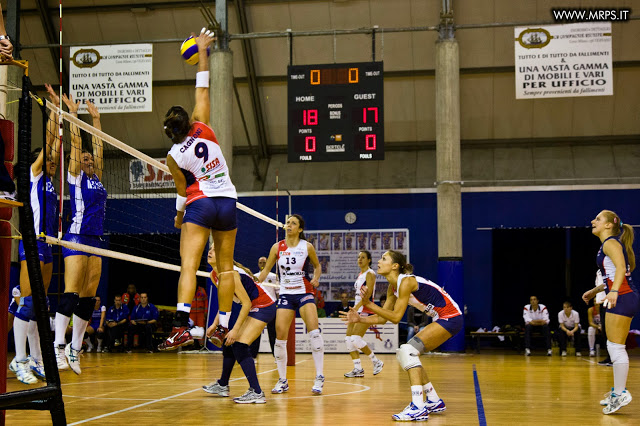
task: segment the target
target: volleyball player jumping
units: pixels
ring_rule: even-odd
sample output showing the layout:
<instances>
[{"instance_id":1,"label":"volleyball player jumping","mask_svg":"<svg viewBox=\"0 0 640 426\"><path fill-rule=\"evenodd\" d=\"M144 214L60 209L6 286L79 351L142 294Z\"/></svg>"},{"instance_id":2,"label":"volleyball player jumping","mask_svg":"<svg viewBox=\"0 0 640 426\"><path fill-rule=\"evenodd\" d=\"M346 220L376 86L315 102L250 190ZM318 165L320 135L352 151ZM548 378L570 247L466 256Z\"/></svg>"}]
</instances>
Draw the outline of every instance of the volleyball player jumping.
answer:
<instances>
[{"instance_id":1,"label":"volleyball player jumping","mask_svg":"<svg viewBox=\"0 0 640 426\"><path fill-rule=\"evenodd\" d=\"M397 358L402 368L408 372L412 395L412 401L402 412L391 416L396 421L427 421L429 413L445 411L446 407L435 391L419 359L420 355L436 348L460 331L463 326L462 312L456 303L441 287L422 277L412 275L413 267L407 263L404 255L399 252L391 250L384 253L378 264L378 273L388 280L387 300L382 308L369 300L364 299L363 305L373 311L375 315L362 317L352 308L342 318L351 323L380 324L390 321L396 324L401 320L409 304L423 311L434 318L434 321L418 332L408 343L401 345L397 352Z\"/></svg>"},{"instance_id":2,"label":"volleyball player jumping","mask_svg":"<svg viewBox=\"0 0 640 426\"><path fill-rule=\"evenodd\" d=\"M607 340L607 347L613 366L614 386L599 403L604 406L603 413L610 414L629 404L632 399L631 394L625 389L629 370L629 359L625 344L633 317L640 311L640 293L632 282L631 273L635 268L635 256L632 246L634 238L633 228L627 224L623 224L619 216L614 212L607 210L602 210L592 222L592 233L599 238L602 243L597 255L597 265L602 274L604 283L584 293L583 300L587 303L599 292L605 290L606 298L603 303L607 309L605 325Z\"/></svg>"},{"instance_id":3,"label":"volleyball player jumping","mask_svg":"<svg viewBox=\"0 0 640 426\"><path fill-rule=\"evenodd\" d=\"M300 215L294 214L287 219L285 228L286 232L286 239L272 245L266 265L258 277L258 282L264 282L277 260L280 279L280 293L276 318L276 341L274 353L279 374L279 380L273 389L271 393L282 393L288 391L287 370L287 339L291 322L295 317L295 311L298 309L308 331L314 361L316 369L316 375L312 389L313 394L322 394L324 382L323 368L324 352L324 342L318 326L318 317L314 294L312 293L313 287L318 287L321 268L315 249L304 237L304 220ZM313 277L310 281L307 272L309 260L314 269Z\"/></svg>"},{"instance_id":4,"label":"volleyball player jumping","mask_svg":"<svg viewBox=\"0 0 640 426\"><path fill-rule=\"evenodd\" d=\"M230 179L229 170L217 139L209 125L210 109L207 49L215 39L214 34L203 28L199 36L195 37L200 59L196 76L195 107L191 118L182 106L171 106L164 119L164 131L174 144L167 156L167 162L177 189L175 226L181 230L180 250L181 260L181 271L178 286L177 310L170 336L158 346L158 350L170 350L193 343L188 324L191 302L196 290L196 273L210 233L214 241L219 279L218 297L220 322L210 339L220 347L228 330L235 283L239 278L233 267L234 248L237 229L236 220L236 190Z\"/></svg>"}]
</instances>

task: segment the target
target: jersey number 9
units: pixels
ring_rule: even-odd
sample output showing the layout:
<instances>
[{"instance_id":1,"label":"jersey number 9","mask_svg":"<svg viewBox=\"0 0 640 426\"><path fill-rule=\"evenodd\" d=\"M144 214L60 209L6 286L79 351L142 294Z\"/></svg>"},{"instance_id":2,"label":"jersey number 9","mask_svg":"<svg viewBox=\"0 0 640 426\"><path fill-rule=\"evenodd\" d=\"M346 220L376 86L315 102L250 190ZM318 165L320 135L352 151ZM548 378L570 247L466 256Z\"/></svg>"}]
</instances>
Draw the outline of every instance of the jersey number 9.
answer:
<instances>
[{"instance_id":1,"label":"jersey number 9","mask_svg":"<svg viewBox=\"0 0 640 426\"><path fill-rule=\"evenodd\" d=\"M206 143L202 142L200 142L194 147L196 157L199 158L203 158L203 162L206 163L208 160L208 149Z\"/></svg>"}]
</instances>

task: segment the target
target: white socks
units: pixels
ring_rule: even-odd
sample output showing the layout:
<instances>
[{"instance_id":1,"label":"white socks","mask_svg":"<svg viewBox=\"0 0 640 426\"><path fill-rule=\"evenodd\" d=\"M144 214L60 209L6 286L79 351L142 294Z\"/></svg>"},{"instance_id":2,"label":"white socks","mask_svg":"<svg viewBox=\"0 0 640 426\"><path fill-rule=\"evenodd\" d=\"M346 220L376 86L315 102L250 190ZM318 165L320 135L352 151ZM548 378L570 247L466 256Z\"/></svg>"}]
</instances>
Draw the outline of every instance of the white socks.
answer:
<instances>
[{"instance_id":1,"label":"white socks","mask_svg":"<svg viewBox=\"0 0 640 426\"><path fill-rule=\"evenodd\" d=\"M72 342L71 347L76 350L81 350L85 332L89 321L81 319L81 318L74 314L73 317Z\"/></svg>"},{"instance_id":2,"label":"white socks","mask_svg":"<svg viewBox=\"0 0 640 426\"><path fill-rule=\"evenodd\" d=\"M61 346L66 345L66 341L65 336L66 330L70 321L70 317L65 316L58 312L57 312L55 316L55 337L54 344L57 346Z\"/></svg>"},{"instance_id":3,"label":"white socks","mask_svg":"<svg viewBox=\"0 0 640 426\"><path fill-rule=\"evenodd\" d=\"M14 317L13 327L15 344L16 356L16 361L23 361L27 358L26 349L26 343L28 330L29 326L29 322L23 320L17 317Z\"/></svg>"},{"instance_id":4,"label":"white socks","mask_svg":"<svg viewBox=\"0 0 640 426\"><path fill-rule=\"evenodd\" d=\"M34 360L41 361L42 357L40 345L40 340L39 333L37 327L37 322L32 319L29 323L28 335L27 333L29 343L30 353L31 356Z\"/></svg>"}]
</instances>

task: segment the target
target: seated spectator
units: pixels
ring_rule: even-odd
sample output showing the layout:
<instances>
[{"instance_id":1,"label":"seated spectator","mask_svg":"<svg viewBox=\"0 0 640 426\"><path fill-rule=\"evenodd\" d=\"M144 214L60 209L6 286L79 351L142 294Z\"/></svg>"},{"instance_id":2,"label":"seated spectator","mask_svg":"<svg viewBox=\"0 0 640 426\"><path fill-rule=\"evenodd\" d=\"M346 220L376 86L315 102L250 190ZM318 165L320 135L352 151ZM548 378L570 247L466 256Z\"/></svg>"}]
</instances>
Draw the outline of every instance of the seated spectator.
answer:
<instances>
[{"instance_id":1,"label":"seated spectator","mask_svg":"<svg viewBox=\"0 0 640 426\"><path fill-rule=\"evenodd\" d=\"M601 347L604 347L603 331L601 322L601 318L600 309L601 305L594 297L594 305L588 309L588 318L589 326L588 330L589 356L592 357L596 356L595 347L597 336Z\"/></svg>"},{"instance_id":2,"label":"seated spectator","mask_svg":"<svg viewBox=\"0 0 640 426\"><path fill-rule=\"evenodd\" d=\"M549 314L545 305L539 304L537 296L530 296L530 304L524 306L523 315L525 326L525 356L531 356L531 334L534 328L540 328L546 339L547 355L552 356L551 341L551 336L549 326Z\"/></svg>"},{"instance_id":3,"label":"seated spectator","mask_svg":"<svg viewBox=\"0 0 640 426\"><path fill-rule=\"evenodd\" d=\"M386 302L387 298L386 294L382 294L380 297L380 306L383 307Z\"/></svg>"},{"instance_id":4,"label":"seated spectator","mask_svg":"<svg viewBox=\"0 0 640 426\"><path fill-rule=\"evenodd\" d=\"M563 310L558 313L558 317L559 327L557 335L561 353L561 356L567 356L566 346L567 348L567 340L573 338L576 352L575 353L576 356L581 356L580 348L581 338L580 321L578 312L573 310L570 302L566 301L563 305Z\"/></svg>"},{"instance_id":5,"label":"seated spectator","mask_svg":"<svg viewBox=\"0 0 640 426\"><path fill-rule=\"evenodd\" d=\"M102 305L100 296L95 296L95 305L90 322L86 329L86 336L85 341L88 347L86 352L90 352L93 350L94 344L91 337L95 337L96 351L101 353L104 336L104 328L106 316L106 307Z\"/></svg>"},{"instance_id":6,"label":"seated spectator","mask_svg":"<svg viewBox=\"0 0 640 426\"><path fill-rule=\"evenodd\" d=\"M114 299L114 305L107 312L106 316L107 330L108 350L111 350L122 345L122 341L127 325L129 314L128 306L122 304L122 296L116 295Z\"/></svg>"},{"instance_id":7,"label":"seated spectator","mask_svg":"<svg viewBox=\"0 0 640 426\"><path fill-rule=\"evenodd\" d=\"M334 310L331 315L332 318L339 318L340 316L339 312L342 311L347 312L349 311L349 307L353 307L353 304L349 302L349 298L347 292L341 292L340 296L340 300L341 304L338 308Z\"/></svg>"},{"instance_id":8,"label":"seated spectator","mask_svg":"<svg viewBox=\"0 0 640 426\"><path fill-rule=\"evenodd\" d=\"M408 325L407 330L407 342L409 342L413 337L416 334L421 330L429 323L431 318L422 311L410 305L407 310L407 321Z\"/></svg>"},{"instance_id":9,"label":"seated spectator","mask_svg":"<svg viewBox=\"0 0 640 426\"><path fill-rule=\"evenodd\" d=\"M127 292L123 293L122 298L122 303L128 307L129 313L132 313L135 306L137 306L140 302L140 296L137 292L136 286L133 284L129 284L127 288Z\"/></svg>"},{"instance_id":10,"label":"seated spectator","mask_svg":"<svg viewBox=\"0 0 640 426\"><path fill-rule=\"evenodd\" d=\"M132 351L134 339L134 335L137 334L141 339L144 337L145 350L150 353L154 352L153 337L153 333L155 332L159 315L158 310L155 306L148 301L148 294L144 292L140 294L140 304L136 306L130 316L130 321L128 329L128 335L127 352L130 353Z\"/></svg>"}]
</instances>

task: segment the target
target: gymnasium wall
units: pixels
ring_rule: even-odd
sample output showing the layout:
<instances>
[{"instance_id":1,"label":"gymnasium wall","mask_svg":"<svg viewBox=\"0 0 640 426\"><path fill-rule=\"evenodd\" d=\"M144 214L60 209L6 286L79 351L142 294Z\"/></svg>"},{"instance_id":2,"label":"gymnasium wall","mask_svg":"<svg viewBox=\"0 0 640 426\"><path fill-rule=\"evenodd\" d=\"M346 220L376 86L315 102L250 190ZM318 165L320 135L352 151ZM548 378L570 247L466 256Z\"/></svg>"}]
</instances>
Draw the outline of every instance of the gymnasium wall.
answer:
<instances>
[{"instance_id":1,"label":"gymnasium wall","mask_svg":"<svg viewBox=\"0 0 640 426\"><path fill-rule=\"evenodd\" d=\"M470 328L493 327L493 270L493 245L491 228L561 228L568 227L587 228L597 213L605 208L617 211L626 223L640 223L640 189L627 189L551 190L542 187L531 191L499 191L494 189L486 192L477 190L462 193L462 215L464 270L464 300L461 304L467 305L466 327ZM350 229L344 220L346 212L354 212L358 217L351 229L392 228L410 228L410 261L416 268L416 273L437 281L437 233L435 192L416 192L402 191L402 193L318 194L292 195L292 212L301 214L305 218L307 229ZM267 255L275 239L275 228L242 212L238 212L238 233L235 259L256 270L258 257ZM539 265L533 270L524 270L513 277L513 286L522 285L522 277L537 274L541 280L557 281L559 300L564 300L565 294L564 276L549 276L546 266L545 250L539 252ZM275 217L275 195L250 195L240 197L240 202L269 216ZM120 221L115 221L110 211L123 201L113 199L108 201L107 226L112 232L132 232ZM148 224L148 232L172 232L173 217L158 217ZM574 266L587 268L591 277L595 277L595 251L585 256L570 259ZM281 190L279 198L281 221L288 207L288 200ZM175 284L170 280L161 289L174 298ZM581 311L586 325L586 307L574 299L574 306ZM587 289L593 285L593 281L572 284ZM529 300L513 300L520 310ZM531 245L531 241L523 240L512 248L518 251L518 244ZM167 208L175 203L170 199L166 199ZM552 309L552 321L557 313ZM640 247L636 245L636 253L640 253ZM535 286L530 293L537 293ZM640 321L636 319L635 328Z\"/></svg>"}]
</instances>

